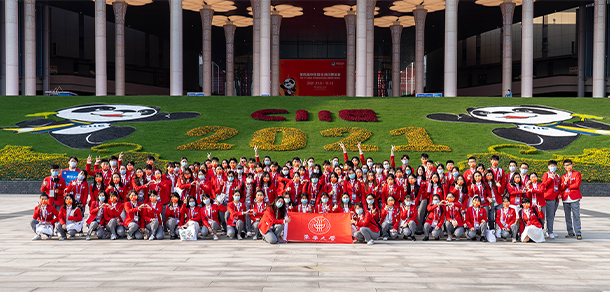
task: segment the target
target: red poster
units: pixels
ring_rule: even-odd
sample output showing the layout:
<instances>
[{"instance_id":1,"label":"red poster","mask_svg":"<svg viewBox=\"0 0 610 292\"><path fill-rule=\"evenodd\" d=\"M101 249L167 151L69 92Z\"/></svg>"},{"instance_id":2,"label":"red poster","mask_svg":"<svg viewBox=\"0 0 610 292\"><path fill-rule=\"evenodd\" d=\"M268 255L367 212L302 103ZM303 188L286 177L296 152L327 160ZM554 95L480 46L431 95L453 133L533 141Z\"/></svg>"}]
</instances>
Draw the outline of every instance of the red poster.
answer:
<instances>
[{"instance_id":1,"label":"red poster","mask_svg":"<svg viewBox=\"0 0 610 292\"><path fill-rule=\"evenodd\" d=\"M287 237L285 238L289 241L327 243L352 243L351 226L351 218L349 213L329 213L325 214L307 213L289 212L288 215L292 221L286 225L286 231Z\"/></svg>"},{"instance_id":2,"label":"red poster","mask_svg":"<svg viewBox=\"0 0 610 292\"><path fill-rule=\"evenodd\" d=\"M328 60L280 60L280 95L291 96L344 96L346 93L346 83L345 79L346 69L346 60Z\"/></svg>"}]
</instances>

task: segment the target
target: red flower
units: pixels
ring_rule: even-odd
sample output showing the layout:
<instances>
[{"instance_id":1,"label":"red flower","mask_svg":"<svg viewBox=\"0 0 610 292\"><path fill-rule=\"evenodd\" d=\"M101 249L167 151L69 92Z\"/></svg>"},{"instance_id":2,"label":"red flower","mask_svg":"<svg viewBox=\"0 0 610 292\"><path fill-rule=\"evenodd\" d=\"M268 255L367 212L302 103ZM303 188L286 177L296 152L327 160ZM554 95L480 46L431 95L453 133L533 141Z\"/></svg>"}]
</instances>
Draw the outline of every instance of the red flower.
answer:
<instances>
[{"instance_id":1,"label":"red flower","mask_svg":"<svg viewBox=\"0 0 610 292\"><path fill-rule=\"evenodd\" d=\"M320 121L332 122L332 119L330 111L324 110L320 111L319 110L318 117Z\"/></svg>"},{"instance_id":2,"label":"red flower","mask_svg":"<svg viewBox=\"0 0 610 292\"><path fill-rule=\"evenodd\" d=\"M257 111L256 111L251 114L251 117L257 120L270 121L285 121L286 119L285 117L279 116L267 116L270 114L287 114L288 112L287 110L283 109L265 109Z\"/></svg>"},{"instance_id":3,"label":"red flower","mask_svg":"<svg viewBox=\"0 0 610 292\"><path fill-rule=\"evenodd\" d=\"M309 116L309 114L307 110L297 110L295 118L295 121L307 121Z\"/></svg>"},{"instance_id":4,"label":"red flower","mask_svg":"<svg viewBox=\"0 0 610 292\"><path fill-rule=\"evenodd\" d=\"M348 110L340 110L339 113L339 117L344 120L346 121L363 122L378 122L378 120L374 111L370 109L350 109Z\"/></svg>"}]
</instances>

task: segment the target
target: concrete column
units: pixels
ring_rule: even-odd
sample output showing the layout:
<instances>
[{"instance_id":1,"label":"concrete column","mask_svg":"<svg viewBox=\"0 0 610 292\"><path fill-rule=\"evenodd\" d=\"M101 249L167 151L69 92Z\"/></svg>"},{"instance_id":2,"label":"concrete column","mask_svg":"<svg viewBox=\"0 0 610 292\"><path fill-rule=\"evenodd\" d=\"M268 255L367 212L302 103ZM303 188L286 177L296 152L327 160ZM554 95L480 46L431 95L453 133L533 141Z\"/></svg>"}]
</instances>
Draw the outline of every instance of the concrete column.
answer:
<instances>
[{"instance_id":1,"label":"concrete column","mask_svg":"<svg viewBox=\"0 0 610 292\"><path fill-rule=\"evenodd\" d=\"M444 63L444 96L453 97L457 96L457 18L458 0L445 0L445 40Z\"/></svg>"},{"instance_id":2,"label":"concrete column","mask_svg":"<svg viewBox=\"0 0 610 292\"><path fill-rule=\"evenodd\" d=\"M606 97L605 70L605 38L606 16L606 0L594 0L594 17L593 40L593 97Z\"/></svg>"},{"instance_id":3,"label":"concrete column","mask_svg":"<svg viewBox=\"0 0 610 292\"><path fill-rule=\"evenodd\" d=\"M5 4L0 4L0 31L2 35L0 38L0 91L0 95L6 95L6 58L5 60L6 55L5 48L6 50L5 42L6 44L5 34L6 30L5 29Z\"/></svg>"},{"instance_id":4,"label":"concrete column","mask_svg":"<svg viewBox=\"0 0 610 292\"><path fill-rule=\"evenodd\" d=\"M31 96L36 95L36 33L35 0L24 0L24 27L25 29L24 34L25 38L23 71L24 75L25 89L24 95Z\"/></svg>"},{"instance_id":5,"label":"concrete column","mask_svg":"<svg viewBox=\"0 0 610 292\"><path fill-rule=\"evenodd\" d=\"M18 35L19 31L18 24L18 0L5 0L5 48L6 62L5 66L6 78L6 95L19 95L19 64L18 41L19 43Z\"/></svg>"},{"instance_id":6,"label":"concrete column","mask_svg":"<svg viewBox=\"0 0 610 292\"><path fill-rule=\"evenodd\" d=\"M401 33L403 28L397 20L393 25L390 26L392 42L392 90L391 95L395 97L400 96L401 85L400 62L400 53L401 37Z\"/></svg>"},{"instance_id":7,"label":"concrete column","mask_svg":"<svg viewBox=\"0 0 610 292\"><path fill-rule=\"evenodd\" d=\"M512 28L514 9L516 4L509 0L504 0L504 3L500 4L502 14L503 30L503 40L502 73L502 92L500 96L503 96L507 94L508 90L511 90L512 86Z\"/></svg>"},{"instance_id":8,"label":"concrete column","mask_svg":"<svg viewBox=\"0 0 610 292\"><path fill-rule=\"evenodd\" d=\"M121 96L125 95L125 17L126 13L127 5L123 0L113 2L113 6L115 19L115 96Z\"/></svg>"},{"instance_id":9,"label":"concrete column","mask_svg":"<svg viewBox=\"0 0 610 292\"><path fill-rule=\"evenodd\" d=\"M522 69L521 76L521 97L532 97L533 91L533 23L534 7L533 0L524 0L522 6L522 50L521 65Z\"/></svg>"},{"instance_id":10,"label":"concrete column","mask_svg":"<svg viewBox=\"0 0 610 292\"><path fill-rule=\"evenodd\" d=\"M204 5L200 12L202 23L202 38L203 42L202 47L202 89L203 93L207 96L212 96L212 72L211 57L211 42L212 31L211 33L212 18L215 11L208 5Z\"/></svg>"},{"instance_id":11,"label":"concrete column","mask_svg":"<svg viewBox=\"0 0 610 292\"><path fill-rule=\"evenodd\" d=\"M356 43L356 14L354 11L350 10L344 18L346 23L347 37L347 45L346 52L347 56L346 65L346 96L355 96L355 83L356 51L355 47Z\"/></svg>"},{"instance_id":12,"label":"concrete column","mask_svg":"<svg viewBox=\"0 0 610 292\"><path fill-rule=\"evenodd\" d=\"M270 16L271 10L270 0L261 0L261 7L260 44L260 95L270 95L270 58L271 54L270 49L271 41L270 37L271 29L271 20Z\"/></svg>"},{"instance_id":13,"label":"concrete column","mask_svg":"<svg viewBox=\"0 0 610 292\"><path fill-rule=\"evenodd\" d=\"M43 15L42 19L43 23L42 38L43 47L42 54L42 64L43 86L43 92L50 90L50 6L46 4L43 7Z\"/></svg>"},{"instance_id":14,"label":"concrete column","mask_svg":"<svg viewBox=\"0 0 610 292\"><path fill-rule=\"evenodd\" d=\"M253 17L253 57L252 80L252 96L260 96L260 34L261 0L249 0L251 1Z\"/></svg>"},{"instance_id":15,"label":"concrete column","mask_svg":"<svg viewBox=\"0 0 610 292\"><path fill-rule=\"evenodd\" d=\"M585 97L585 72L586 38L586 5L584 4L579 6L578 25L578 88L577 97Z\"/></svg>"},{"instance_id":16,"label":"concrete column","mask_svg":"<svg viewBox=\"0 0 610 292\"><path fill-rule=\"evenodd\" d=\"M106 33L106 5L105 0L95 0L95 61L96 83L96 96L103 96L107 95L107 64L106 41L107 34Z\"/></svg>"},{"instance_id":17,"label":"concrete column","mask_svg":"<svg viewBox=\"0 0 610 292\"><path fill-rule=\"evenodd\" d=\"M374 67L374 16L376 0L367 0L366 7L366 27L367 31L366 56L366 96L370 97L374 96L374 84L377 79L376 73Z\"/></svg>"},{"instance_id":18,"label":"concrete column","mask_svg":"<svg viewBox=\"0 0 610 292\"><path fill-rule=\"evenodd\" d=\"M236 26L230 21L223 26L225 34L226 48L226 73L225 77L226 83L225 96L235 96L234 88L235 90L234 75L234 38Z\"/></svg>"},{"instance_id":19,"label":"concrete column","mask_svg":"<svg viewBox=\"0 0 610 292\"><path fill-rule=\"evenodd\" d=\"M414 93L424 93L424 56L425 52L424 47L425 26L425 22L427 11L422 5L417 5L415 10L413 10L414 17L415 21L415 46L414 75Z\"/></svg>"},{"instance_id":20,"label":"concrete column","mask_svg":"<svg viewBox=\"0 0 610 292\"><path fill-rule=\"evenodd\" d=\"M280 49L280 31L282 19L282 15L280 15L278 11L274 10L271 13L271 96L279 96L280 88L280 84L279 67L280 57L279 53Z\"/></svg>"},{"instance_id":21,"label":"concrete column","mask_svg":"<svg viewBox=\"0 0 610 292\"><path fill-rule=\"evenodd\" d=\"M366 10L366 4L367 0L357 0L357 4L356 45L356 96L361 97L366 96L366 85L367 57L366 52L367 34L366 21L367 23Z\"/></svg>"},{"instance_id":22,"label":"concrete column","mask_svg":"<svg viewBox=\"0 0 610 292\"><path fill-rule=\"evenodd\" d=\"M170 0L170 95L176 96L183 95L183 37L182 4L182 0Z\"/></svg>"}]
</instances>

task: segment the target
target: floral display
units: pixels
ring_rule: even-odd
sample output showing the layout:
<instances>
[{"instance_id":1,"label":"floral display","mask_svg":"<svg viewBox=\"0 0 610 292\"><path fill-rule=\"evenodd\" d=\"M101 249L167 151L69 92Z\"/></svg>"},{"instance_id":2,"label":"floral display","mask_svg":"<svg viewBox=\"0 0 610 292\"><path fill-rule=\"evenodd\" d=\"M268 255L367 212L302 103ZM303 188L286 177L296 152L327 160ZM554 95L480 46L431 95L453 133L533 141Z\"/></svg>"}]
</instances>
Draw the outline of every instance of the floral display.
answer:
<instances>
[{"instance_id":1,"label":"floral display","mask_svg":"<svg viewBox=\"0 0 610 292\"><path fill-rule=\"evenodd\" d=\"M330 111L326 110L323 110L318 112L318 117L319 121L332 122L332 119Z\"/></svg>"},{"instance_id":2,"label":"floral display","mask_svg":"<svg viewBox=\"0 0 610 292\"><path fill-rule=\"evenodd\" d=\"M280 127L273 127L259 130L253 134L253 138L249 145L252 147L258 146L258 149L272 151L288 151L301 149L305 147L307 135L302 130L294 128ZM273 145L276 139L276 135L279 131L283 134L280 145Z\"/></svg>"},{"instance_id":3,"label":"floral display","mask_svg":"<svg viewBox=\"0 0 610 292\"><path fill-rule=\"evenodd\" d=\"M349 109L345 110L340 110L339 113L339 117L342 119L346 121L361 122L378 122L378 120L376 114L373 110L369 109Z\"/></svg>"},{"instance_id":4,"label":"floral display","mask_svg":"<svg viewBox=\"0 0 610 292\"><path fill-rule=\"evenodd\" d=\"M307 110L297 110L295 118L295 121L307 121L309 117L309 114Z\"/></svg>"},{"instance_id":5,"label":"floral display","mask_svg":"<svg viewBox=\"0 0 610 292\"><path fill-rule=\"evenodd\" d=\"M435 145L432 141L427 132L424 128L418 127L405 127L403 128L395 129L390 132L392 136L398 136L404 134L408 141L408 145L397 145L395 149L397 151L424 152L450 152L451 150L448 146L440 145Z\"/></svg>"},{"instance_id":6,"label":"floral display","mask_svg":"<svg viewBox=\"0 0 610 292\"><path fill-rule=\"evenodd\" d=\"M132 143L123 142L121 143L107 143L96 146L91 148L92 151L98 153L109 153L108 148L117 147L127 146L128 147L133 147L134 149L130 151L138 152L142 150L142 146L138 144Z\"/></svg>"},{"instance_id":7,"label":"floral display","mask_svg":"<svg viewBox=\"0 0 610 292\"><path fill-rule=\"evenodd\" d=\"M335 128L324 130L320 132L322 136L327 137L341 137L345 132L350 134L344 139L340 141L324 146L325 151L342 151L339 143L343 143L348 151L358 151L357 144L365 141L369 139L373 134L368 130L356 127L343 127L341 128ZM363 151L371 152L379 150L377 146L373 145L368 145L362 144L361 147Z\"/></svg>"},{"instance_id":8,"label":"floral display","mask_svg":"<svg viewBox=\"0 0 610 292\"><path fill-rule=\"evenodd\" d=\"M269 116L269 114L287 114L288 112L287 110L283 109L264 109L262 110L256 111L251 114L251 117L257 120L270 121L286 121L286 118L281 116Z\"/></svg>"},{"instance_id":9,"label":"floral display","mask_svg":"<svg viewBox=\"0 0 610 292\"><path fill-rule=\"evenodd\" d=\"M188 136L204 136L211 132L215 132L207 137L202 138L194 142L182 145L177 147L178 150L226 150L231 149L234 145L223 143L217 143L220 141L226 140L238 134L237 130L232 128L221 126L206 126L192 129L185 134Z\"/></svg>"}]
</instances>

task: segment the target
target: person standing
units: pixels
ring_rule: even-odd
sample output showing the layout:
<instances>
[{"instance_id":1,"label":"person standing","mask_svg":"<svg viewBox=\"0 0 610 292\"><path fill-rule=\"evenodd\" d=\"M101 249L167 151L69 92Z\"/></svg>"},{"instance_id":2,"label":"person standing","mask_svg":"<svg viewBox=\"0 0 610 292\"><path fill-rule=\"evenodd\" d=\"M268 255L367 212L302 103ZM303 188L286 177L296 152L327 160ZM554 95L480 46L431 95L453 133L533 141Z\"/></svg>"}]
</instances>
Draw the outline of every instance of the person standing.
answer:
<instances>
[{"instance_id":1,"label":"person standing","mask_svg":"<svg viewBox=\"0 0 610 292\"><path fill-rule=\"evenodd\" d=\"M545 188L544 197L546 204L545 208L546 228L550 239L554 239L556 235L553 230L555 214L558 207L558 202L561 195L559 190L561 183L559 175L555 173L557 169L557 162L554 160L550 160L548 163L548 167L549 171L544 174L543 177L542 182Z\"/></svg>"},{"instance_id":2,"label":"person standing","mask_svg":"<svg viewBox=\"0 0 610 292\"><path fill-rule=\"evenodd\" d=\"M582 240L581 232L580 209L580 201L582 197L580 190L581 178L580 172L574 171L572 161L569 159L565 159L563 163L564 168L567 172L560 178L562 198L565 215L567 230L566 238L571 238L575 236L578 240Z\"/></svg>"}]
</instances>

